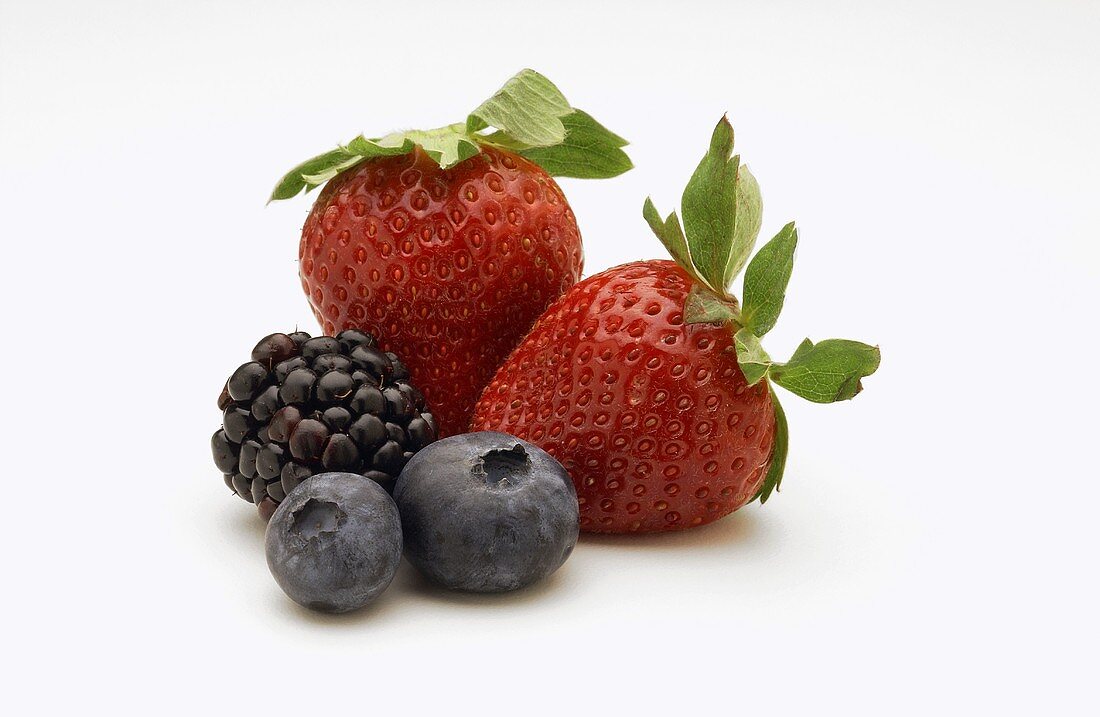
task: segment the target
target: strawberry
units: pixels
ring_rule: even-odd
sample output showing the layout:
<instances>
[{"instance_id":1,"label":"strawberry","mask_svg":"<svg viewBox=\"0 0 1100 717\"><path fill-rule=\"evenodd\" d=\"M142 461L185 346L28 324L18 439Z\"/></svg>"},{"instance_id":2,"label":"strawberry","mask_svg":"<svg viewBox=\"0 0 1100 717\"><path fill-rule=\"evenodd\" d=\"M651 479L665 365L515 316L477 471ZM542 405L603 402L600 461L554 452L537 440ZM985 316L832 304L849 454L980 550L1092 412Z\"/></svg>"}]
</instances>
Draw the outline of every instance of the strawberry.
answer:
<instances>
[{"instance_id":1,"label":"strawberry","mask_svg":"<svg viewBox=\"0 0 1100 717\"><path fill-rule=\"evenodd\" d=\"M847 340L804 341L786 364L772 361L758 340L776 324L793 264L797 233L792 222L759 250L745 271L742 305L727 288L751 255L760 226L761 204L756 181L733 153L733 130L724 116L714 131L709 150L687 186L682 200L683 229L675 212L663 221L648 198L642 214L676 260L636 262L616 267L578 283L548 309L493 377L476 406L472 429L508 432L538 445L560 460L571 474L579 496L581 529L593 532L650 532L681 529L709 523L756 499L765 502L781 482L787 454L787 422L771 382L817 403L849 399L862 389L860 379L875 372L880 360L878 348Z\"/></svg>"},{"instance_id":2,"label":"strawberry","mask_svg":"<svg viewBox=\"0 0 1100 717\"><path fill-rule=\"evenodd\" d=\"M441 437L466 430L475 401L497 368L547 306L580 279L583 262L581 238L572 210L553 176L612 177L632 167L620 139L569 103L545 77L526 69L470 114L466 122L434 130L398 132L376 140L358 137L342 147L301 164L282 179L271 198L284 199L324 184L304 225L299 250L300 281L318 321L329 335L354 327L378 336L383 349L400 354L438 419Z\"/></svg>"}]
</instances>

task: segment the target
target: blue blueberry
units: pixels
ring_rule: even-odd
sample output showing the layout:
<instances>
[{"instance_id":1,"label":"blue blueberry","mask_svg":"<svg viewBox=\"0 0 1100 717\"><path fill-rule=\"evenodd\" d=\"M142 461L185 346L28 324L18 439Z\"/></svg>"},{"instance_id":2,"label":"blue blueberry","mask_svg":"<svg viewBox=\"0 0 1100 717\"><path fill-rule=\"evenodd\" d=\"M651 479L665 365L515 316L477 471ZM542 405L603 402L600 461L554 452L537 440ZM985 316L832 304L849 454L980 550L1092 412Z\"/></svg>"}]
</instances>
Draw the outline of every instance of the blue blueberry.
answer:
<instances>
[{"instance_id":1,"label":"blue blueberry","mask_svg":"<svg viewBox=\"0 0 1100 717\"><path fill-rule=\"evenodd\" d=\"M573 483L562 465L542 449L515 437L497 432L478 432L450 437L433 443L416 453L400 474L393 493L401 515L407 559L432 581L451 589L478 592L502 592L526 587L556 571L570 555L578 538L578 503Z\"/></svg>"},{"instance_id":2,"label":"blue blueberry","mask_svg":"<svg viewBox=\"0 0 1100 717\"><path fill-rule=\"evenodd\" d=\"M294 600L305 607L325 612L342 613L360 608L377 598L392 581L402 555L402 536L398 510L387 492L374 481L353 473L323 473L308 478L290 492L274 512L266 532L266 552L269 567L280 587Z\"/></svg>"}]
</instances>

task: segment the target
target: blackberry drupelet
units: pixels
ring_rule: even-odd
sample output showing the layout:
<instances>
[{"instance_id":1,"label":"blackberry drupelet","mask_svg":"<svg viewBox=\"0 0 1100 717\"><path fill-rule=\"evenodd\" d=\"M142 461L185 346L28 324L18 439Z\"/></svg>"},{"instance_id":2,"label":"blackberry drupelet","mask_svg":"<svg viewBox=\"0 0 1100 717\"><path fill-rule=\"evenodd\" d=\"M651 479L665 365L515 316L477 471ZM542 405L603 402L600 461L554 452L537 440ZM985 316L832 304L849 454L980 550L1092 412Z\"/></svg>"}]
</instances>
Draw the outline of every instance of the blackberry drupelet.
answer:
<instances>
[{"instance_id":1,"label":"blackberry drupelet","mask_svg":"<svg viewBox=\"0 0 1100 717\"><path fill-rule=\"evenodd\" d=\"M395 354L379 351L372 335L349 329L333 337L312 337L304 332L269 334L252 350L252 360L241 365L227 381L217 402L223 413L223 426L210 439L214 461L224 476L225 484L242 499L255 504L266 521L292 489L313 474L328 472L353 472L375 481L391 492L399 473L414 453L435 440L438 428L419 391L409 383L408 371Z\"/></svg>"}]
</instances>

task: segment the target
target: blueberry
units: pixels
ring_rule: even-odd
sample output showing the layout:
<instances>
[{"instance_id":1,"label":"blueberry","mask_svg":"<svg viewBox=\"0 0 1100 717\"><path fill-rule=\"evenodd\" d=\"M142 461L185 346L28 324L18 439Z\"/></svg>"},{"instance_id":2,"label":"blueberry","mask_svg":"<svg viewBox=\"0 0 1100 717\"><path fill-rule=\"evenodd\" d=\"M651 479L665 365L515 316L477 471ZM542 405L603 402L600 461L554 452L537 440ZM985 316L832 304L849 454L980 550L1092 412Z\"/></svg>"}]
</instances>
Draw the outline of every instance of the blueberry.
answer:
<instances>
[{"instance_id":1,"label":"blueberry","mask_svg":"<svg viewBox=\"0 0 1100 717\"><path fill-rule=\"evenodd\" d=\"M579 536L579 506L573 484L563 466L542 449L504 433L480 432L454 436L432 443L415 454L399 476L394 491L403 526L407 557L427 578L448 588L478 592L501 592L526 587L553 573L569 556Z\"/></svg>"},{"instance_id":2,"label":"blueberry","mask_svg":"<svg viewBox=\"0 0 1100 717\"><path fill-rule=\"evenodd\" d=\"M392 581L402 555L402 537L398 511L391 498L378 484L359 475L348 473L323 473L309 478L287 495L274 512L266 532L266 555L271 572L282 589L294 600L305 607L325 612L342 613L363 607L378 597Z\"/></svg>"}]
</instances>

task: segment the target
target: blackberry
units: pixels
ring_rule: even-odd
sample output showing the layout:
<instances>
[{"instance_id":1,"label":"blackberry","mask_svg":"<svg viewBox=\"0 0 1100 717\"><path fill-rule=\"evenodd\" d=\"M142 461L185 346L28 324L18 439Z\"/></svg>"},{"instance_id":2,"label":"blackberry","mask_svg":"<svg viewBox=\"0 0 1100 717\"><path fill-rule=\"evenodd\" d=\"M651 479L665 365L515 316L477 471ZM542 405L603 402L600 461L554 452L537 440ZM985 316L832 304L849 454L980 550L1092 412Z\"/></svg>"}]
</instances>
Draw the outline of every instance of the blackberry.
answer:
<instances>
[{"instance_id":1,"label":"blackberry","mask_svg":"<svg viewBox=\"0 0 1100 717\"><path fill-rule=\"evenodd\" d=\"M357 473L391 491L399 473L415 452L437 439L437 425L420 392L409 383L408 370L395 354L381 351L372 335L351 329L334 336L313 337L304 332L269 334L253 348L251 359L233 371L218 399L224 425L211 437L212 457L227 486L241 498L256 505L265 520L295 487L314 474L335 471Z\"/></svg>"}]
</instances>

